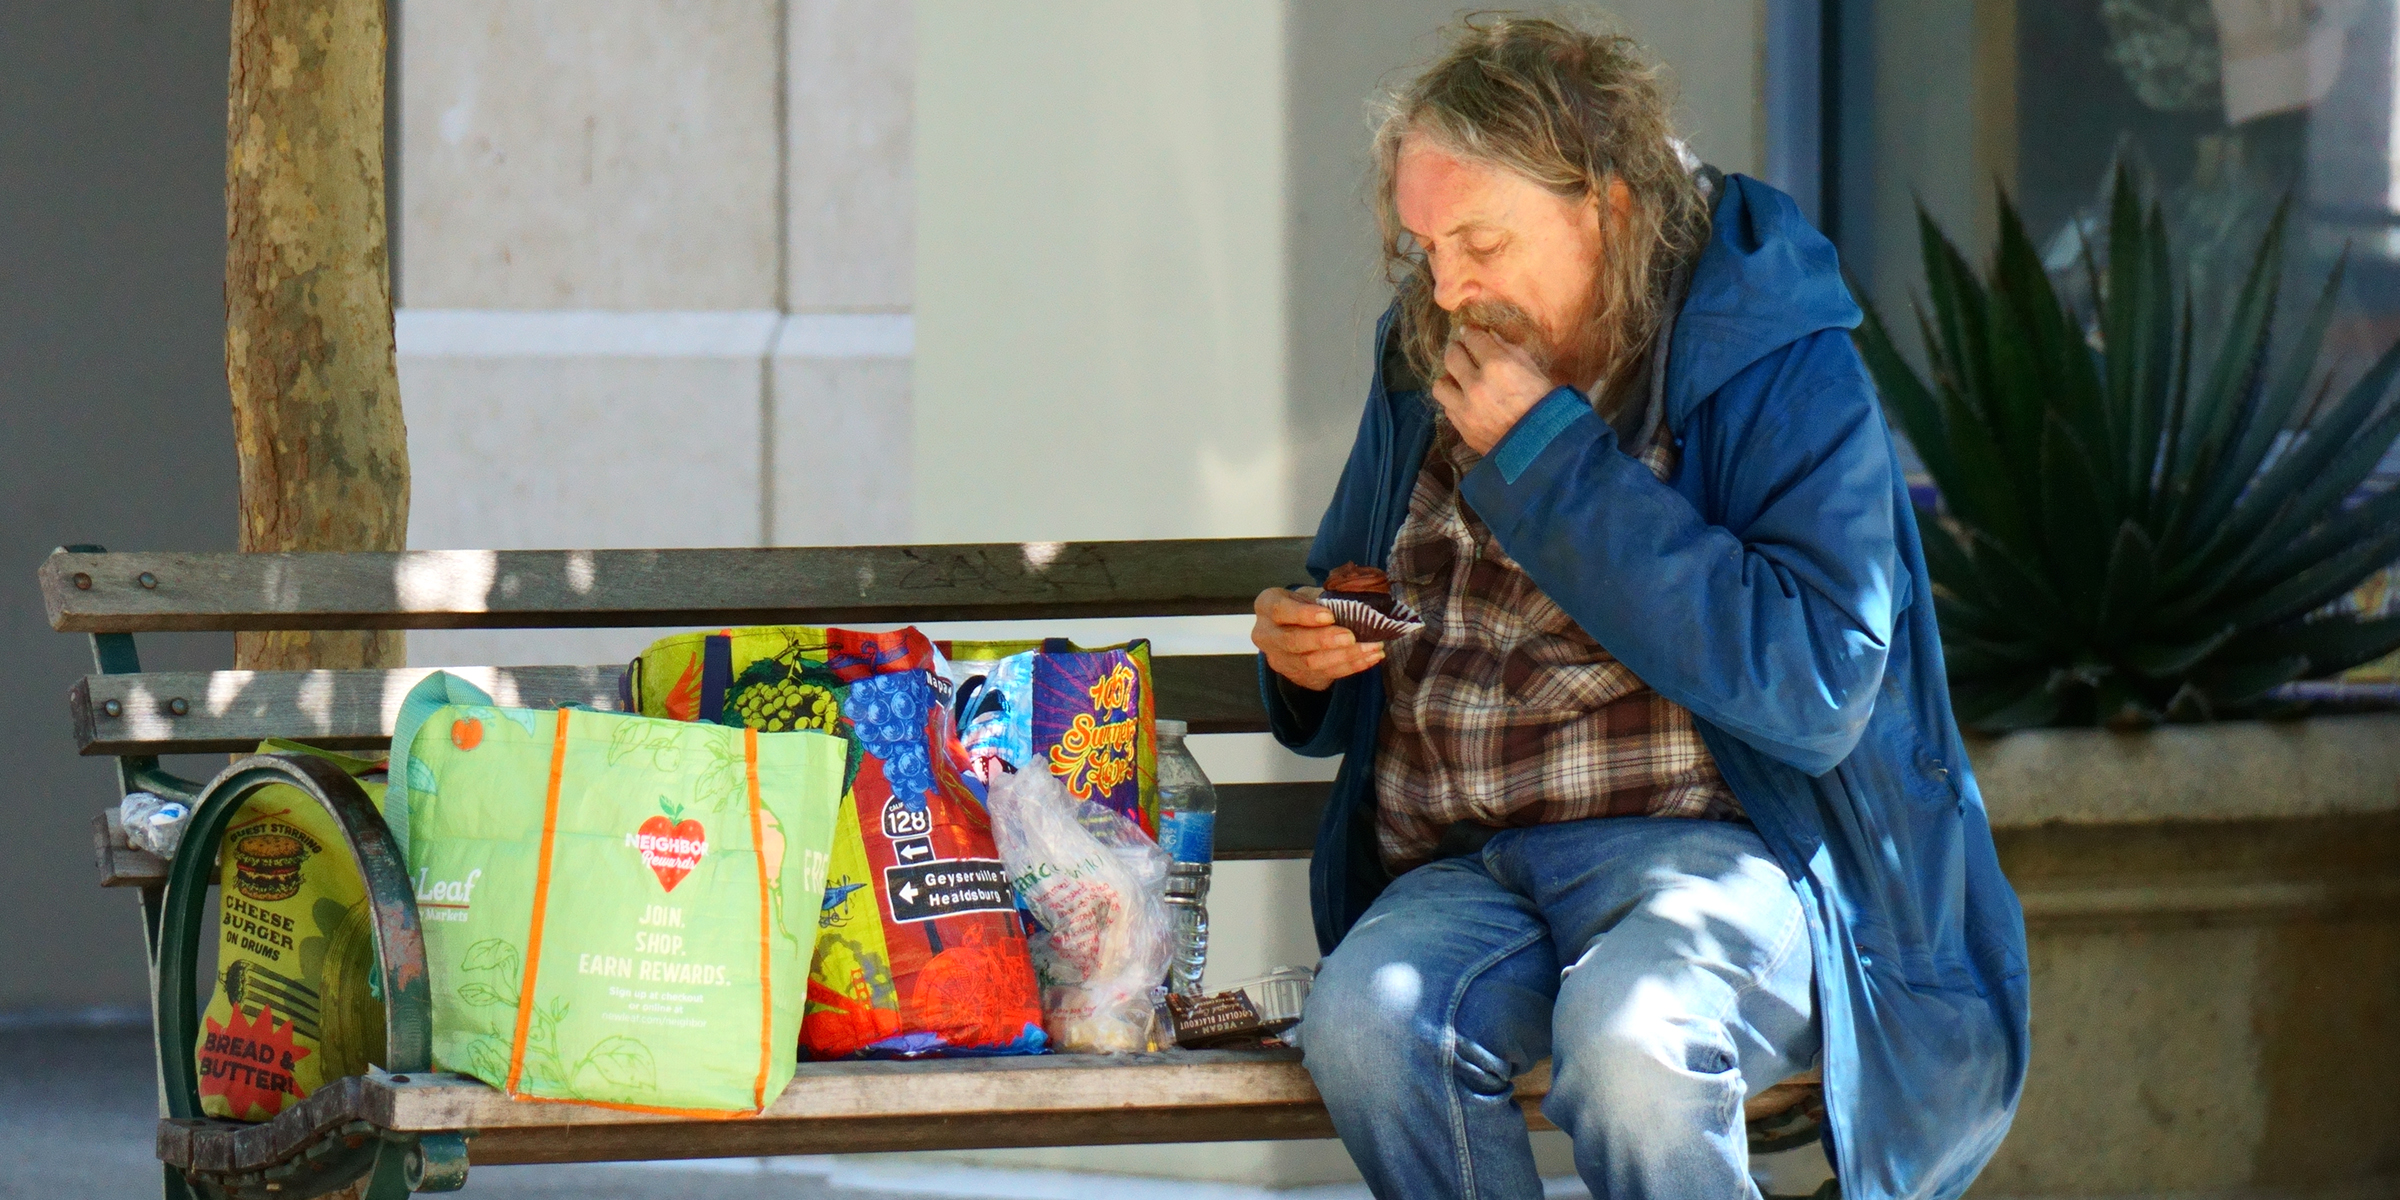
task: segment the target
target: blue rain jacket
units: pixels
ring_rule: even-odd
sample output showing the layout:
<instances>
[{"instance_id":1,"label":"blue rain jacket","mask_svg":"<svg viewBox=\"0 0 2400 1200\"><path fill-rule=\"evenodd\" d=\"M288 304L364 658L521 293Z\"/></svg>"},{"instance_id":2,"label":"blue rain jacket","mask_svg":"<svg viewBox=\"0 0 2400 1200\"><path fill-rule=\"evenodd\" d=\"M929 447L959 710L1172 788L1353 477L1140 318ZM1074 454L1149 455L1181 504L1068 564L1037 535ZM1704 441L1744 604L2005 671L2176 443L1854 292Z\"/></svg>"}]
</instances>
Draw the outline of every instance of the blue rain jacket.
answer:
<instances>
[{"instance_id":1,"label":"blue rain jacket","mask_svg":"<svg viewBox=\"0 0 2400 1200\"><path fill-rule=\"evenodd\" d=\"M2030 1034L2022 911L1998 864L1986 814L1949 705L1930 587L1905 482L1870 379L1847 334L1861 316L1840 275L1835 250L1778 190L1743 176L1728 176L1666 349L1665 430L1681 447L1677 471L1664 483L1619 449L1617 435L1576 390L1561 387L1539 402L1462 481L1463 497L1540 588L1643 681L1691 711L1729 786L1792 879L1811 923L1832 1163L1850 1200L1960 1196L2003 1138L2022 1090ZM1261 663L1261 684L1277 739L1302 755L1345 755L1313 854L1312 903L1320 948L1331 950L1387 883L1374 842L1373 764L1384 694L1380 669L1343 679L1309 712L1286 703ZM1433 409L1425 391L1385 386L1386 314L1361 429L1308 559L1317 581L1346 561L1386 566L1430 441Z\"/></svg>"}]
</instances>

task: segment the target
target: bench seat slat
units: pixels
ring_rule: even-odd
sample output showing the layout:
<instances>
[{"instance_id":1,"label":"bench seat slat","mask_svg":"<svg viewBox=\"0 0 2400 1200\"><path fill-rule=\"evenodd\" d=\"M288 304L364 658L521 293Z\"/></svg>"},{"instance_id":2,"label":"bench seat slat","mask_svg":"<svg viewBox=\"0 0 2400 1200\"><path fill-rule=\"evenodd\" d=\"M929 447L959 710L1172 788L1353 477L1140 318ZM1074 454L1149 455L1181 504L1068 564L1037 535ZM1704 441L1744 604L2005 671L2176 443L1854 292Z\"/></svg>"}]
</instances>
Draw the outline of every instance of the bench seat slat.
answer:
<instances>
[{"instance_id":1,"label":"bench seat slat","mask_svg":"<svg viewBox=\"0 0 2400 1200\"><path fill-rule=\"evenodd\" d=\"M363 1120L383 1128L414 1132L474 1131L468 1154L476 1165L979 1148L1012 1145L1079 1145L1331 1137L1334 1132L1315 1087L1293 1051L1195 1051L1114 1058L1080 1055L914 1062L804 1063L782 1095L755 1120L706 1121L569 1104L512 1102L484 1083L451 1074L355 1077L334 1082L270 1122L255 1125L203 1120L161 1121L158 1150L164 1162L220 1171L251 1169L297 1154L322 1132ZM1538 1069L1519 1081L1518 1090L1535 1127L1548 1072Z\"/></svg>"},{"instance_id":2,"label":"bench seat slat","mask_svg":"<svg viewBox=\"0 0 2400 1200\"><path fill-rule=\"evenodd\" d=\"M1056 1111L1033 1118L1004 1110L933 1117L892 1116L867 1118L716 1121L649 1126L568 1125L491 1130L470 1140L471 1161L484 1165L541 1164L886 1152L1310 1139L1335 1137L1330 1118L1321 1107L1257 1105L1127 1110L1112 1108Z\"/></svg>"},{"instance_id":3,"label":"bench seat slat","mask_svg":"<svg viewBox=\"0 0 2400 1200\"><path fill-rule=\"evenodd\" d=\"M935 1118L987 1112L1012 1112L1024 1118L1066 1110L1320 1104L1318 1093L1294 1053L1277 1051L1216 1051L1120 1057L1071 1054L910 1062L861 1061L799 1064L793 1080L760 1118L773 1120L905 1117ZM689 1123L675 1117L588 1106L514 1103L486 1084L459 1076L412 1077L410 1083L370 1081L370 1101L382 1127L410 1131L505 1128L575 1124L618 1126Z\"/></svg>"},{"instance_id":4,"label":"bench seat slat","mask_svg":"<svg viewBox=\"0 0 2400 1200\"><path fill-rule=\"evenodd\" d=\"M621 627L655 625L813 624L1246 614L1259 590L1302 580L1309 538L1282 538L727 549L239 554L55 552L38 573L52 628L80 632Z\"/></svg>"},{"instance_id":5,"label":"bench seat slat","mask_svg":"<svg viewBox=\"0 0 2400 1200\"><path fill-rule=\"evenodd\" d=\"M759 1118L733 1121L698 1120L569 1104L514 1102L482 1082L454 1075L364 1076L335 1081L271 1121L254 1125L208 1120L161 1121L158 1155L172 1165L219 1171L246 1170L290 1158L324 1132L358 1121L410 1132L475 1131L468 1152L476 1165L979 1147L1012 1144L1078 1144L1332 1136L1331 1126L1307 1073L1290 1051L1209 1051L1121 1058L1075 1055L913 1062L803 1063L782 1095Z\"/></svg>"}]
</instances>

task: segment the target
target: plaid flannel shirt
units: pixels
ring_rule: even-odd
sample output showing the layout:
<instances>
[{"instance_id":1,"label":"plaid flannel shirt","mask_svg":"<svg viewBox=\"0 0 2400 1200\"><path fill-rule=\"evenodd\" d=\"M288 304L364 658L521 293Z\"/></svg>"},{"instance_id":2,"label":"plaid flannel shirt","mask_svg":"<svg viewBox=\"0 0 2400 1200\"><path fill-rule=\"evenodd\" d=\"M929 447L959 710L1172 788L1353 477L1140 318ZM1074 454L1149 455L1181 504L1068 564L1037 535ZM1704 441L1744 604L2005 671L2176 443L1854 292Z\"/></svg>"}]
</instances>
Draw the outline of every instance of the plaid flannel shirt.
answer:
<instances>
[{"instance_id":1,"label":"plaid flannel shirt","mask_svg":"<svg viewBox=\"0 0 2400 1200\"><path fill-rule=\"evenodd\" d=\"M1660 696L1590 637L1509 558L1460 496L1459 481L1481 458L1437 415L1435 436L1391 557L1394 593L1422 614L1426 628L1390 644L1384 670L1387 698L1375 763L1379 848L1394 875L1428 861L1449 824L1464 821L1504 828L1621 815L1741 820L1743 813L1684 708ZM1657 436L1638 458L1662 479L1674 468L1676 449L1671 439Z\"/></svg>"}]
</instances>

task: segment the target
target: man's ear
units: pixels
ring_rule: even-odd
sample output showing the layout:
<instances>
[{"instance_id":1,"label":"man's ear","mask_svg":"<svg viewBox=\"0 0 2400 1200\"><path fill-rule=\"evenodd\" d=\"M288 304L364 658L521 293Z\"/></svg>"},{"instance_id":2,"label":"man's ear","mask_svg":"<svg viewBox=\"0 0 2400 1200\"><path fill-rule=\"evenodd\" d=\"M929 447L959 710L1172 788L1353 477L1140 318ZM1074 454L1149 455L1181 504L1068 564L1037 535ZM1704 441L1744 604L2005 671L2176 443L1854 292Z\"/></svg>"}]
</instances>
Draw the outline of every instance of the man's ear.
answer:
<instances>
[{"instance_id":1,"label":"man's ear","mask_svg":"<svg viewBox=\"0 0 2400 1200\"><path fill-rule=\"evenodd\" d=\"M1634 205L1629 185L1621 178L1611 176L1605 189L1607 200L1604 211L1600 192L1587 193L1584 203L1591 218L1604 235L1611 234L1629 220Z\"/></svg>"}]
</instances>

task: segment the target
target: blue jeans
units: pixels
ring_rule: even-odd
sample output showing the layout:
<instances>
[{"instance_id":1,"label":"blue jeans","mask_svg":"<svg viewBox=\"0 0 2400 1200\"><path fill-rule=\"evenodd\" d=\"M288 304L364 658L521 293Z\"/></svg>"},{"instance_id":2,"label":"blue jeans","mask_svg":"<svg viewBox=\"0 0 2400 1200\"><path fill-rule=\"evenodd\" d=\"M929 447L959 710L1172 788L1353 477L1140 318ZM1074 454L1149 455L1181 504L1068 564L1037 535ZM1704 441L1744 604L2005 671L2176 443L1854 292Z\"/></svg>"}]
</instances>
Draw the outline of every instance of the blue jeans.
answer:
<instances>
[{"instance_id":1,"label":"blue jeans","mask_svg":"<svg viewBox=\"0 0 2400 1200\"><path fill-rule=\"evenodd\" d=\"M1435 861L1395 880L1322 965L1297 1034L1307 1064L1346 1146L1378 1198L1535 1198L1543 1193L1512 1079L1548 1056L1555 1080L1541 1111L1572 1138L1577 1170L1596 1200L1754 1197L1742 1110L1744 1096L1809 1068L1818 1052L1807 925L1790 880L1747 824L1638 817L1588 820L1502 831L1475 854Z\"/></svg>"}]
</instances>

